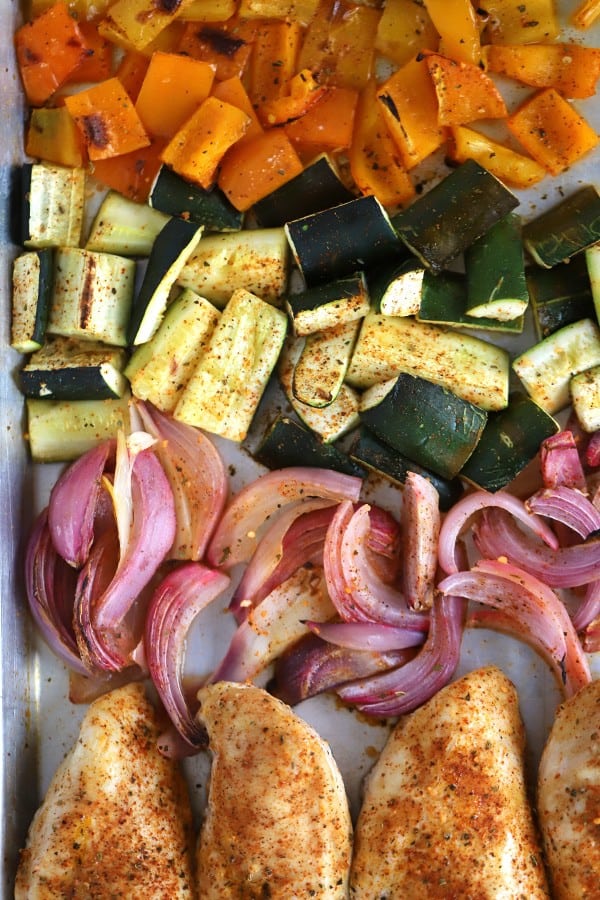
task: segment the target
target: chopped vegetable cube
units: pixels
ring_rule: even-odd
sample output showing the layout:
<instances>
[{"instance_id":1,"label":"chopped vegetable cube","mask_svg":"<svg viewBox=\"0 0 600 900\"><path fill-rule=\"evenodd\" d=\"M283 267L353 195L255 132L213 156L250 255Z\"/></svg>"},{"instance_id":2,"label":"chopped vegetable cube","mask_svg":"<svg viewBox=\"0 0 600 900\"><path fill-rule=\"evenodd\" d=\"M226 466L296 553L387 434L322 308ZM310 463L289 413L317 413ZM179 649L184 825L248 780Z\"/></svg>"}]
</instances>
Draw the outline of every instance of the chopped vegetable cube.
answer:
<instances>
[{"instance_id":1,"label":"chopped vegetable cube","mask_svg":"<svg viewBox=\"0 0 600 900\"><path fill-rule=\"evenodd\" d=\"M118 78L114 77L104 81L97 85L65 98L65 103L69 112L82 133L91 160L105 159L118 156L148 146L151 140L146 132L131 100Z\"/></svg>"}]
</instances>

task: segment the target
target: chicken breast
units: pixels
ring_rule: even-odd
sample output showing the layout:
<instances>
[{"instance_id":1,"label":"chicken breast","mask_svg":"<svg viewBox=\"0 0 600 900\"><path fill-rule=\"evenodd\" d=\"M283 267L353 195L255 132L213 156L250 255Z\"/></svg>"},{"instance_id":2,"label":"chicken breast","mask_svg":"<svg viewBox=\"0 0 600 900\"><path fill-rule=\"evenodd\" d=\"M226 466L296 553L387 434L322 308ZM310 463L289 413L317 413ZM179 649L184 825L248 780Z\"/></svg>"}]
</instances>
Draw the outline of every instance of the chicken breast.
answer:
<instances>
[{"instance_id":1,"label":"chicken breast","mask_svg":"<svg viewBox=\"0 0 600 900\"><path fill-rule=\"evenodd\" d=\"M582 689L559 708L554 724L541 757L538 778L538 812L543 841L549 866L554 896L559 900L590 900L600 898L600 680L596 680Z\"/></svg>"},{"instance_id":2,"label":"chicken breast","mask_svg":"<svg viewBox=\"0 0 600 900\"><path fill-rule=\"evenodd\" d=\"M156 748L160 729L153 707L144 696L143 687L137 684L120 688L92 702L83 720L78 740L53 777L43 803L33 819L19 865L15 893L16 900L120 898L154 900L185 900L196 896L193 877L193 843L191 809L186 785L176 764L163 758Z\"/></svg>"},{"instance_id":3,"label":"chicken breast","mask_svg":"<svg viewBox=\"0 0 600 900\"><path fill-rule=\"evenodd\" d=\"M356 828L355 849L349 896L371 900L455 898L462 900L500 900L548 897L541 851L527 799L523 764L524 734L515 688L497 667L487 667L474 671L443 689L425 705L399 721L366 781L363 801Z\"/></svg>"},{"instance_id":4,"label":"chicken breast","mask_svg":"<svg viewBox=\"0 0 600 900\"><path fill-rule=\"evenodd\" d=\"M351 847L351 819L343 781L328 745L286 705L254 685L220 682L199 691L200 717L207 729L213 758L206 815L201 830L197 853L200 896L203 900L266 898L286 900L314 897L324 900L347 897Z\"/></svg>"}]
</instances>

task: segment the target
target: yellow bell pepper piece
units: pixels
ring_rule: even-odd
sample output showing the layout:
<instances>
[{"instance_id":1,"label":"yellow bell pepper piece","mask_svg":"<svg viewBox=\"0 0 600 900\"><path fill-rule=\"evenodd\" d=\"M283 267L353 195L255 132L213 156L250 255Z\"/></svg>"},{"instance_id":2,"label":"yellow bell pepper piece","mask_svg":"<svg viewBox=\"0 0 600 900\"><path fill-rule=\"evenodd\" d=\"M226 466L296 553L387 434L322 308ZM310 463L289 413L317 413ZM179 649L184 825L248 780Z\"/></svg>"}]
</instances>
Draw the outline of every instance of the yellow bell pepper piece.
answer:
<instances>
[{"instance_id":1,"label":"yellow bell pepper piece","mask_svg":"<svg viewBox=\"0 0 600 900\"><path fill-rule=\"evenodd\" d=\"M438 50L439 36L426 8L413 0L386 0L378 26L375 42L375 50L401 67L423 49Z\"/></svg>"},{"instance_id":2,"label":"yellow bell pepper piece","mask_svg":"<svg viewBox=\"0 0 600 900\"><path fill-rule=\"evenodd\" d=\"M492 43L515 44L526 44L538 42L550 42L559 35L560 29L556 14L554 0L486 0L485 9L491 19L485 29L485 37Z\"/></svg>"},{"instance_id":3,"label":"yellow bell pepper piece","mask_svg":"<svg viewBox=\"0 0 600 900\"><path fill-rule=\"evenodd\" d=\"M449 129L450 137L447 147L448 158L457 163L462 163L469 159L474 160L507 185L518 188L526 189L537 183L547 176L547 170L537 162L494 140L485 135L465 126L455 126Z\"/></svg>"},{"instance_id":4,"label":"yellow bell pepper piece","mask_svg":"<svg viewBox=\"0 0 600 900\"><path fill-rule=\"evenodd\" d=\"M209 95L214 81L214 70L208 63L179 54L158 52L153 54L135 105L138 114L149 135L171 138Z\"/></svg>"},{"instance_id":5,"label":"yellow bell pepper piece","mask_svg":"<svg viewBox=\"0 0 600 900\"><path fill-rule=\"evenodd\" d=\"M142 50L159 36L161 32L177 18L182 16L191 0L179 0L173 3L166 0L117 0L109 8L98 27L101 34L114 43L127 49Z\"/></svg>"},{"instance_id":6,"label":"yellow bell pepper piece","mask_svg":"<svg viewBox=\"0 0 600 900\"><path fill-rule=\"evenodd\" d=\"M507 76L528 85L539 88L552 87L565 97L582 99L594 96L597 82L600 76L600 49L574 44L561 43L556 44L499 45L495 43L484 48L484 59L487 70Z\"/></svg>"},{"instance_id":7,"label":"yellow bell pepper piece","mask_svg":"<svg viewBox=\"0 0 600 900\"><path fill-rule=\"evenodd\" d=\"M471 0L425 0L425 6L434 25L441 38L439 49L444 55L456 60L478 65L481 57L481 47L479 23L475 10Z\"/></svg>"},{"instance_id":8,"label":"yellow bell pepper piece","mask_svg":"<svg viewBox=\"0 0 600 900\"><path fill-rule=\"evenodd\" d=\"M32 110L26 137L25 151L29 156L69 167L80 168L84 162L84 146L81 134L65 106L54 108L41 108Z\"/></svg>"}]
</instances>

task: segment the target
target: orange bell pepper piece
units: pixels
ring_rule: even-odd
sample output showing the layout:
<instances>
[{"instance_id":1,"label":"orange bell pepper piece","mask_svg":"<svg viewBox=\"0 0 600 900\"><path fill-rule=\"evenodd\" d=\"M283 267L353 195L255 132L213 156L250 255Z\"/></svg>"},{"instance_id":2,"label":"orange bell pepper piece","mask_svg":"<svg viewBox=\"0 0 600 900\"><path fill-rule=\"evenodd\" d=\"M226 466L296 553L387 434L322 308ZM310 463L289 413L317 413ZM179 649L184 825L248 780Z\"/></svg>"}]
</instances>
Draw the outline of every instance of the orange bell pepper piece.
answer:
<instances>
[{"instance_id":1,"label":"orange bell pepper piece","mask_svg":"<svg viewBox=\"0 0 600 900\"><path fill-rule=\"evenodd\" d=\"M157 51L152 56L135 105L136 110L146 130L150 135L171 138L209 95L214 81L214 70L209 63L180 54Z\"/></svg>"},{"instance_id":2,"label":"orange bell pepper piece","mask_svg":"<svg viewBox=\"0 0 600 900\"><path fill-rule=\"evenodd\" d=\"M332 152L346 149L351 145L355 112L358 100L358 91L336 87L329 87L324 95L303 115L284 127L287 135L300 154L315 155L320 152Z\"/></svg>"},{"instance_id":3,"label":"orange bell pepper piece","mask_svg":"<svg viewBox=\"0 0 600 900\"><path fill-rule=\"evenodd\" d=\"M181 176L207 189L215 183L217 168L226 151L244 135L250 123L250 119L242 110L209 96L172 139L164 150L162 156L163 161Z\"/></svg>"},{"instance_id":4,"label":"orange bell pepper piece","mask_svg":"<svg viewBox=\"0 0 600 900\"><path fill-rule=\"evenodd\" d=\"M537 93L523 103L506 121L508 129L534 159L542 165L553 175L558 175L599 144L600 138L583 117L557 92L550 87Z\"/></svg>"},{"instance_id":5,"label":"orange bell pepper piece","mask_svg":"<svg viewBox=\"0 0 600 900\"><path fill-rule=\"evenodd\" d=\"M348 153L350 168L353 179L362 194L374 194L386 207L403 205L415 196L415 189L386 126L377 98L377 87L375 81L371 80L361 93L356 110L352 140Z\"/></svg>"},{"instance_id":6,"label":"orange bell pepper piece","mask_svg":"<svg viewBox=\"0 0 600 900\"><path fill-rule=\"evenodd\" d=\"M480 119L495 119L505 117L508 113L503 97L490 77L483 72L480 67L472 64L454 60L439 54L426 52L424 56L424 61L432 79L438 102L438 123L444 126L463 124Z\"/></svg>"},{"instance_id":7,"label":"orange bell pepper piece","mask_svg":"<svg viewBox=\"0 0 600 900\"><path fill-rule=\"evenodd\" d=\"M137 150L150 144L150 138L146 132L131 100L118 78L113 77L79 93L65 97L65 105L82 133L91 160L104 159Z\"/></svg>"},{"instance_id":8,"label":"orange bell pepper piece","mask_svg":"<svg viewBox=\"0 0 600 900\"><path fill-rule=\"evenodd\" d=\"M583 2L576 8L571 17L571 21L574 27L582 30L591 27L600 15L600 0L583 0Z\"/></svg>"},{"instance_id":9,"label":"orange bell pepper piece","mask_svg":"<svg viewBox=\"0 0 600 900\"><path fill-rule=\"evenodd\" d=\"M481 57L481 44L478 18L471 0L424 0L425 6L440 37L439 51L452 59L478 65Z\"/></svg>"},{"instance_id":10,"label":"orange bell pepper piece","mask_svg":"<svg viewBox=\"0 0 600 900\"><path fill-rule=\"evenodd\" d=\"M239 108L247 115L250 120L248 127L244 135L240 139L238 143L243 142L263 132L263 128L259 120L241 79L237 75L223 81L219 81L214 84L212 91L212 96L226 103L228 103Z\"/></svg>"},{"instance_id":11,"label":"orange bell pepper piece","mask_svg":"<svg viewBox=\"0 0 600 900\"><path fill-rule=\"evenodd\" d=\"M566 97L583 99L594 96L597 82L600 77L600 49L583 46L577 44L559 43L561 44L489 45L484 48L484 58L487 70L507 76L528 85L539 88L552 87Z\"/></svg>"},{"instance_id":12,"label":"orange bell pepper piece","mask_svg":"<svg viewBox=\"0 0 600 900\"><path fill-rule=\"evenodd\" d=\"M274 128L245 141L239 142L227 152L221 163L218 178L218 185L235 208L241 211L246 211L257 202L304 170L303 165L292 144L282 129Z\"/></svg>"},{"instance_id":13,"label":"orange bell pepper piece","mask_svg":"<svg viewBox=\"0 0 600 900\"><path fill-rule=\"evenodd\" d=\"M455 126L450 129L450 138L447 145L447 154L449 159L457 163L462 163L469 159L475 160L505 184L518 188L526 189L537 183L547 176L547 170L536 161L470 128L462 126Z\"/></svg>"},{"instance_id":14,"label":"orange bell pepper piece","mask_svg":"<svg viewBox=\"0 0 600 900\"><path fill-rule=\"evenodd\" d=\"M140 52L131 50L124 53L122 58L116 71L116 75L132 100L135 104L149 65L150 61L148 56Z\"/></svg>"},{"instance_id":15,"label":"orange bell pepper piece","mask_svg":"<svg viewBox=\"0 0 600 900\"><path fill-rule=\"evenodd\" d=\"M284 94L259 106L258 110L260 118L267 127L291 121L306 113L308 109L326 93L327 88L318 83L310 70L304 69L291 78Z\"/></svg>"},{"instance_id":16,"label":"orange bell pepper piece","mask_svg":"<svg viewBox=\"0 0 600 900\"><path fill-rule=\"evenodd\" d=\"M92 174L97 181L131 199L141 203L147 202L150 191L162 164L161 154L166 142L158 138L146 147L120 156L94 161L92 169Z\"/></svg>"},{"instance_id":17,"label":"orange bell pepper piece","mask_svg":"<svg viewBox=\"0 0 600 900\"><path fill-rule=\"evenodd\" d=\"M413 0L386 0L378 26L375 42L375 50L401 67L420 51L426 49L434 51L438 49L439 36L426 8Z\"/></svg>"},{"instance_id":18,"label":"orange bell pepper piece","mask_svg":"<svg viewBox=\"0 0 600 900\"><path fill-rule=\"evenodd\" d=\"M296 23L271 20L263 22L257 27L251 53L248 74L248 93L254 105L258 106L281 95L285 86L296 70L296 65L301 35L301 27Z\"/></svg>"},{"instance_id":19,"label":"orange bell pepper piece","mask_svg":"<svg viewBox=\"0 0 600 900\"><path fill-rule=\"evenodd\" d=\"M42 106L80 65L86 57L88 49L81 29L69 13L65 3L57 2L31 22L25 24L16 31L14 39L17 61L27 100L31 106Z\"/></svg>"},{"instance_id":20,"label":"orange bell pepper piece","mask_svg":"<svg viewBox=\"0 0 600 900\"><path fill-rule=\"evenodd\" d=\"M246 71L252 49L251 34L238 25L231 27L227 22L215 25L193 22L189 22L186 26L178 46L178 51L194 58L206 61L214 66L216 80L225 80L236 76L241 78Z\"/></svg>"},{"instance_id":21,"label":"orange bell pepper piece","mask_svg":"<svg viewBox=\"0 0 600 900\"><path fill-rule=\"evenodd\" d=\"M526 44L540 42L550 42L558 36L560 31L554 0L495 0L486 0L485 9L489 16L489 21L485 29L485 39L491 43L514 44Z\"/></svg>"},{"instance_id":22,"label":"orange bell pepper piece","mask_svg":"<svg viewBox=\"0 0 600 900\"><path fill-rule=\"evenodd\" d=\"M113 53L113 45L99 34L96 23L83 21L78 24L84 38L86 49L86 56L80 65L70 75L64 83L77 83L99 82L107 79L112 75Z\"/></svg>"},{"instance_id":23,"label":"orange bell pepper piece","mask_svg":"<svg viewBox=\"0 0 600 900\"><path fill-rule=\"evenodd\" d=\"M32 110L26 137L25 148L26 152L29 156L68 167L79 168L83 166L86 156L82 137L80 132L66 108L63 106L54 108L41 108Z\"/></svg>"}]
</instances>

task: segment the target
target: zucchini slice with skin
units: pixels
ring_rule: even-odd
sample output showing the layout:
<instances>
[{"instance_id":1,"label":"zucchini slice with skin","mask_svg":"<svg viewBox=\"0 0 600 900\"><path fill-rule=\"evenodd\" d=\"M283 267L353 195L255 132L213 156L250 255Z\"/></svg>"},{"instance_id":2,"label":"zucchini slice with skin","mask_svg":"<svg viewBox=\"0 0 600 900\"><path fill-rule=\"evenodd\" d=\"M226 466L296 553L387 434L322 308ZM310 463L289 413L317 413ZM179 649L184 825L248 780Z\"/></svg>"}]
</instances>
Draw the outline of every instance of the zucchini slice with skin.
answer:
<instances>
[{"instance_id":1,"label":"zucchini slice with skin","mask_svg":"<svg viewBox=\"0 0 600 900\"><path fill-rule=\"evenodd\" d=\"M509 320L502 320L484 317L472 318L466 311L468 301L467 294L467 281L462 273L446 271L434 275L428 270L423 277L421 304L417 316L419 321L451 326L458 328L466 327L471 329L517 333L523 332L524 316Z\"/></svg>"},{"instance_id":2,"label":"zucchini slice with skin","mask_svg":"<svg viewBox=\"0 0 600 900\"><path fill-rule=\"evenodd\" d=\"M133 395L141 399L149 401L161 411L172 412L208 344L220 316L219 311L206 299L185 288L168 307L164 317L155 335L147 342L137 347L125 369L125 374L130 382Z\"/></svg>"},{"instance_id":3,"label":"zucchini slice with skin","mask_svg":"<svg viewBox=\"0 0 600 900\"><path fill-rule=\"evenodd\" d=\"M240 289L234 293L223 311L207 347L182 394L174 411L175 419L238 442L245 439L254 415L278 358L287 331L287 315L244 289Z\"/></svg>"},{"instance_id":4,"label":"zucchini slice with skin","mask_svg":"<svg viewBox=\"0 0 600 900\"><path fill-rule=\"evenodd\" d=\"M22 171L23 187L23 211L22 215L23 233L22 244L29 248L60 247L79 247L82 233L85 201L85 184L86 174L84 168L71 168L45 163L24 164Z\"/></svg>"},{"instance_id":5,"label":"zucchini slice with skin","mask_svg":"<svg viewBox=\"0 0 600 900\"><path fill-rule=\"evenodd\" d=\"M413 258L389 267L384 266L368 276L368 288L372 306L377 311L385 315L398 316L416 315L420 308L424 275L426 268L419 259Z\"/></svg>"},{"instance_id":6,"label":"zucchini slice with skin","mask_svg":"<svg viewBox=\"0 0 600 900\"><path fill-rule=\"evenodd\" d=\"M488 171L473 160L467 160L405 210L393 217L392 222L399 236L413 254L434 271L442 270L501 219L518 206L519 199Z\"/></svg>"},{"instance_id":7,"label":"zucchini slice with skin","mask_svg":"<svg viewBox=\"0 0 600 900\"><path fill-rule=\"evenodd\" d=\"M573 409L582 428L587 432L591 433L600 430L600 364L571 377L570 392Z\"/></svg>"},{"instance_id":8,"label":"zucchini slice with skin","mask_svg":"<svg viewBox=\"0 0 600 900\"><path fill-rule=\"evenodd\" d=\"M44 341L53 291L54 273L54 251L50 247L36 251L31 251L18 255L13 263L12 280L12 303L11 346L20 353L29 353L40 348Z\"/></svg>"},{"instance_id":9,"label":"zucchini slice with skin","mask_svg":"<svg viewBox=\"0 0 600 900\"><path fill-rule=\"evenodd\" d=\"M75 460L88 450L105 440L113 438L119 430L130 432L129 405L130 396L126 394L122 398L101 400L75 401L40 399L26 399L27 423L27 435L32 459L36 462L61 462Z\"/></svg>"},{"instance_id":10,"label":"zucchini slice with skin","mask_svg":"<svg viewBox=\"0 0 600 900\"><path fill-rule=\"evenodd\" d=\"M585 260L596 314L596 318L600 321L600 243L586 250L585 255Z\"/></svg>"},{"instance_id":11,"label":"zucchini slice with skin","mask_svg":"<svg viewBox=\"0 0 600 900\"><path fill-rule=\"evenodd\" d=\"M525 247L537 264L549 268L566 261L600 241L600 194L594 185L587 185L576 191L538 217L524 225L523 236Z\"/></svg>"},{"instance_id":12,"label":"zucchini slice with skin","mask_svg":"<svg viewBox=\"0 0 600 900\"><path fill-rule=\"evenodd\" d=\"M368 313L370 308L370 301L364 273L358 272L347 277L339 279L298 292L289 294L286 298L286 307L291 319L296 335L307 335L360 319Z\"/></svg>"},{"instance_id":13,"label":"zucchini slice with skin","mask_svg":"<svg viewBox=\"0 0 600 900\"><path fill-rule=\"evenodd\" d=\"M184 265L197 246L202 234L202 227L175 217L169 219L154 241L141 286L134 300L129 324L128 339L129 344L134 345L142 344L152 338L159 326L165 312L171 291Z\"/></svg>"},{"instance_id":14,"label":"zucchini slice with skin","mask_svg":"<svg viewBox=\"0 0 600 900\"><path fill-rule=\"evenodd\" d=\"M54 288L47 329L48 333L88 340L94 340L121 347L127 345L127 330L133 299L136 265L132 259L109 254L97 253L77 248L59 248L55 253Z\"/></svg>"},{"instance_id":15,"label":"zucchini slice with skin","mask_svg":"<svg viewBox=\"0 0 600 900\"><path fill-rule=\"evenodd\" d=\"M148 202L151 208L171 216L178 216L203 226L206 232L228 232L241 230L244 218L242 213L235 209L220 189L215 186L210 190L206 190L186 180L165 165L160 168L150 191Z\"/></svg>"},{"instance_id":16,"label":"zucchini slice with skin","mask_svg":"<svg viewBox=\"0 0 600 900\"><path fill-rule=\"evenodd\" d=\"M493 492L505 488L536 456L543 441L560 430L560 424L528 396L523 394L517 394L509 398L509 404L506 409L490 414L482 435L474 451L461 470L460 476L479 488Z\"/></svg>"},{"instance_id":17,"label":"zucchini slice with skin","mask_svg":"<svg viewBox=\"0 0 600 900\"><path fill-rule=\"evenodd\" d=\"M19 374L19 382L22 393L26 396L62 400L97 400L124 396L129 387L123 372L126 360L125 350L97 343L81 341L68 338L57 337L47 340L43 347L31 355Z\"/></svg>"},{"instance_id":18,"label":"zucchini slice with skin","mask_svg":"<svg viewBox=\"0 0 600 900\"><path fill-rule=\"evenodd\" d=\"M293 390L295 397L302 403L315 407L329 406L338 395L345 377L360 325L360 321L350 321L307 336L299 358L294 369Z\"/></svg>"},{"instance_id":19,"label":"zucchini slice with skin","mask_svg":"<svg viewBox=\"0 0 600 900\"><path fill-rule=\"evenodd\" d=\"M394 379L374 386L363 393L360 410L361 421L381 440L411 460L445 478L452 479L458 474L477 445L487 421L487 414L484 410L461 398L446 388L425 379L402 372Z\"/></svg>"},{"instance_id":20,"label":"zucchini slice with skin","mask_svg":"<svg viewBox=\"0 0 600 900\"><path fill-rule=\"evenodd\" d=\"M361 477L366 477L365 469L333 444L323 442L315 433L298 422L281 414L273 422L252 455L255 460L270 469L275 469L292 466L306 466L330 468L346 474Z\"/></svg>"},{"instance_id":21,"label":"zucchini slice with skin","mask_svg":"<svg viewBox=\"0 0 600 900\"><path fill-rule=\"evenodd\" d=\"M529 301L525 270L525 258L520 217L514 213L509 213L466 249L464 255L467 295L466 313L471 317L510 321L520 318L526 311Z\"/></svg>"},{"instance_id":22,"label":"zucchini slice with skin","mask_svg":"<svg viewBox=\"0 0 600 900\"><path fill-rule=\"evenodd\" d=\"M93 221L86 244L86 250L108 253L129 257L145 257L149 256L156 238L170 218L145 204L132 201L115 191L109 191L103 201Z\"/></svg>"},{"instance_id":23,"label":"zucchini slice with skin","mask_svg":"<svg viewBox=\"0 0 600 900\"><path fill-rule=\"evenodd\" d=\"M526 275L536 336L539 341L566 325L583 319L596 317L592 288L586 264L586 255L582 254L565 263L559 264L551 269L534 266L527 267Z\"/></svg>"},{"instance_id":24,"label":"zucchini slice with skin","mask_svg":"<svg viewBox=\"0 0 600 900\"><path fill-rule=\"evenodd\" d=\"M587 318L565 326L526 350L513 361L513 369L530 396L550 415L554 415L570 403L569 385L573 376L600 364L600 329L595 321Z\"/></svg>"},{"instance_id":25,"label":"zucchini slice with skin","mask_svg":"<svg viewBox=\"0 0 600 900\"><path fill-rule=\"evenodd\" d=\"M346 378L347 382L359 390L393 378L403 371L435 382L448 388L462 398L487 410L503 409L508 403L510 360L506 350L472 335L420 322L411 317L384 316L372 311L364 318Z\"/></svg>"}]
</instances>

